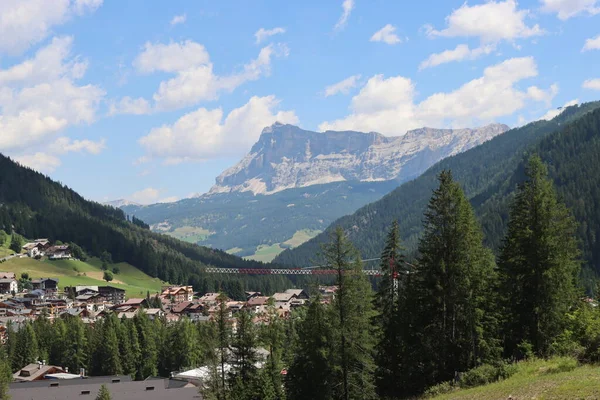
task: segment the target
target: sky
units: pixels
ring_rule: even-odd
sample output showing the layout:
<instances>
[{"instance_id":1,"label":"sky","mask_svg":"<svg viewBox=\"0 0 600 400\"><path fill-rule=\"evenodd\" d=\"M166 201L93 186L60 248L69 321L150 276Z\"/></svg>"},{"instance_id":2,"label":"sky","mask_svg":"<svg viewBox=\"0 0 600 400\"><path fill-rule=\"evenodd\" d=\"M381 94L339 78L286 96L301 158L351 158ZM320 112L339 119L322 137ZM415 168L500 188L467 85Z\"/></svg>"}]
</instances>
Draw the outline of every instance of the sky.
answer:
<instances>
[{"instance_id":1,"label":"sky","mask_svg":"<svg viewBox=\"0 0 600 400\"><path fill-rule=\"evenodd\" d=\"M600 99L600 0L556 0L502 1L424 0L417 2L390 0L306 0L293 2L270 0L172 0L165 2L137 0L0 0L0 152L65 184L90 199L102 202L122 198L145 204L173 201L210 190L216 176L241 159L258 139L263 128L277 121L316 131L335 130L375 131L394 137L420 127L473 127L499 121L513 127L556 115L564 105Z\"/></svg>"}]
</instances>

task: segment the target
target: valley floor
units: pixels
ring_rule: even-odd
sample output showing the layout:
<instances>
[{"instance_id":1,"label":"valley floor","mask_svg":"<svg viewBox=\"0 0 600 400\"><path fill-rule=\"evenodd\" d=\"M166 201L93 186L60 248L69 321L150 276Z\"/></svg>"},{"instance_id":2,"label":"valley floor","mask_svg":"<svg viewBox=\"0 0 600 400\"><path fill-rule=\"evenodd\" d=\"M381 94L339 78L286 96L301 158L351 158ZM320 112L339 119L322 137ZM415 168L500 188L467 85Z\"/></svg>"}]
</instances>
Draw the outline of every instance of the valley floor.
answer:
<instances>
[{"instance_id":1,"label":"valley floor","mask_svg":"<svg viewBox=\"0 0 600 400\"><path fill-rule=\"evenodd\" d=\"M460 389L450 393L434 397L435 400L505 400L509 399L516 400L562 400L571 399L584 400L600 399L600 367L591 365L584 365L575 367L575 363L569 359L560 358L549 360L537 360L519 363L517 372L511 377L503 381L469 389Z\"/></svg>"}]
</instances>

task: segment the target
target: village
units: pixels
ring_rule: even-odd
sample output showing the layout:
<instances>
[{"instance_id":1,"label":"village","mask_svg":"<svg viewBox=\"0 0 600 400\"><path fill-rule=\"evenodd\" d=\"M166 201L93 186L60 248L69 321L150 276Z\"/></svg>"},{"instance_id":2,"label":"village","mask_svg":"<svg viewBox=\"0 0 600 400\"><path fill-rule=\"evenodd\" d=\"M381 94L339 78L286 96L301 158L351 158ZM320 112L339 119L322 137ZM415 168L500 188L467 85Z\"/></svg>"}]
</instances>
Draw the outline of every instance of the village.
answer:
<instances>
[{"instance_id":1,"label":"village","mask_svg":"<svg viewBox=\"0 0 600 400\"><path fill-rule=\"evenodd\" d=\"M310 300L306 290L292 288L268 296L259 292L245 291L246 299L242 301L230 299L220 293L201 293L194 291L193 286L164 285L159 293L148 293L144 298L127 298L125 290L109 284L101 285L59 286L60 277L32 278L6 271L0 271L0 342L6 345L9 329L18 330L28 322L44 317L51 321L78 316L84 324L93 324L113 313L120 319L132 319L141 312L151 320L159 318L170 324L185 318L197 323L213 321L222 304L225 305L232 330L236 329L236 314L244 309L251 314L253 323L257 325L268 323L268 312L274 310L281 318L288 319L295 308L304 306ZM166 389L180 398L197 398L197 390L209 373L205 366L186 371L174 371L169 379L150 377L150 381L135 382L128 376L87 377L85 370L71 371L64 367L47 364L45 359L25 366L13 374L13 382L10 387L13 398L45 398L47 387L60 388L62 399L87 393L95 393L100 385L109 385L117 397L121 389L145 399L164 398ZM69 245L59 244L52 245L48 239L37 239L22 245L22 252L11 256L40 259L45 256L48 260L74 259ZM322 302L329 303L336 292L336 286L318 286ZM264 349L257 349L259 354L264 353ZM115 383L122 384L116 388Z\"/></svg>"}]
</instances>

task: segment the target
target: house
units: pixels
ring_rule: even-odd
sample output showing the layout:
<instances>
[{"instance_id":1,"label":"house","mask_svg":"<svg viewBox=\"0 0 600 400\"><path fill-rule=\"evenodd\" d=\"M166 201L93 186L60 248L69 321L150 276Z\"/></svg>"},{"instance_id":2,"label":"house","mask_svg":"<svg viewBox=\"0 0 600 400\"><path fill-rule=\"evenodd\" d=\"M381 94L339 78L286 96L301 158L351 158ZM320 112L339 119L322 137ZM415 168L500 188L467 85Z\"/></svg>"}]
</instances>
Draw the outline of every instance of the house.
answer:
<instances>
[{"instance_id":1,"label":"house","mask_svg":"<svg viewBox=\"0 0 600 400\"><path fill-rule=\"evenodd\" d=\"M310 298L308 294L305 290L301 289L287 289L285 292L285 293L292 294L296 297L295 298L302 300L307 300Z\"/></svg>"},{"instance_id":2,"label":"house","mask_svg":"<svg viewBox=\"0 0 600 400\"><path fill-rule=\"evenodd\" d=\"M130 299L113 307L118 311L125 311L125 309L130 310L137 310L141 308L147 308L148 306L147 300L144 298L132 298Z\"/></svg>"},{"instance_id":3,"label":"house","mask_svg":"<svg viewBox=\"0 0 600 400\"><path fill-rule=\"evenodd\" d=\"M44 291L48 295L55 295L58 291L58 284L59 280L56 278L41 278L37 279L32 279L31 283L34 290L40 290Z\"/></svg>"},{"instance_id":4,"label":"house","mask_svg":"<svg viewBox=\"0 0 600 400\"><path fill-rule=\"evenodd\" d=\"M165 314L165 312L159 308L149 308L144 310L144 312L148 315L149 319L154 320L154 319L163 317Z\"/></svg>"},{"instance_id":5,"label":"house","mask_svg":"<svg viewBox=\"0 0 600 400\"><path fill-rule=\"evenodd\" d=\"M0 279L16 279L15 273L13 272L0 272Z\"/></svg>"},{"instance_id":6,"label":"house","mask_svg":"<svg viewBox=\"0 0 600 400\"><path fill-rule=\"evenodd\" d=\"M195 304L190 301L185 301L174 305L171 308L171 312L176 314L180 314L185 312L188 308Z\"/></svg>"},{"instance_id":7,"label":"house","mask_svg":"<svg viewBox=\"0 0 600 400\"><path fill-rule=\"evenodd\" d=\"M59 245L57 246L53 246L49 247L46 251L46 254L50 260L67 259L73 258L72 257L70 247L67 245Z\"/></svg>"},{"instance_id":8,"label":"house","mask_svg":"<svg viewBox=\"0 0 600 400\"><path fill-rule=\"evenodd\" d=\"M89 304L97 304L102 303L106 301L106 298L99 293L95 293L91 292L93 293L88 293L79 295L74 298L78 302Z\"/></svg>"},{"instance_id":9,"label":"house","mask_svg":"<svg viewBox=\"0 0 600 400\"><path fill-rule=\"evenodd\" d=\"M22 246L22 249L26 252L28 256L33 258L37 256L42 256L44 255L47 248L44 244L44 242L40 242L34 241L36 242L29 242Z\"/></svg>"},{"instance_id":10,"label":"house","mask_svg":"<svg viewBox=\"0 0 600 400\"><path fill-rule=\"evenodd\" d=\"M262 294L261 292L257 292L247 291L245 292L246 296L246 299L249 300L254 297L261 296L262 296Z\"/></svg>"},{"instance_id":11,"label":"house","mask_svg":"<svg viewBox=\"0 0 600 400\"><path fill-rule=\"evenodd\" d=\"M18 284L17 280L13 277L14 278L0 278L0 293L4 294L8 294L17 293L18 291Z\"/></svg>"},{"instance_id":12,"label":"house","mask_svg":"<svg viewBox=\"0 0 600 400\"><path fill-rule=\"evenodd\" d=\"M199 302L208 306L216 305L217 304L217 300L220 295L219 293L206 293L206 294L199 298ZM225 300L229 302L229 299Z\"/></svg>"},{"instance_id":13,"label":"house","mask_svg":"<svg viewBox=\"0 0 600 400\"><path fill-rule=\"evenodd\" d=\"M126 290L110 286L98 286L98 293L106 299L106 301L115 304L119 304L125 302L125 291Z\"/></svg>"},{"instance_id":14,"label":"house","mask_svg":"<svg viewBox=\"0 0 600 400\"><path fill-rule=\"evenodd\" d=\"M275 302L275 306L278 308L287 308L291 305L292 300L296 298L294 293L282 292L284 293L276 293L271 297L273 298Z\"/></svg>"},{"instance_id":15,"label":"house","mask_svg":"<svg viewBox=\"0 0 600 400\"><path fill-rule=\"evenodd\" d=\"M176 303L187 301L192 301L194 293L192 286L168 286L163 288L163 290L160 296L162 298L168 299Z\"/></svg>"},{"instance_id":16,"label":"house","mask_svg":"<svg viewBox=\"0 0 600 400\"><path fill-rule=\"evenodd\" d=\"M265 308L269 302L270 298L266 296L256 296L249 299L246 304L246 308L256 313L261 312L265 310Z\"/></svg>"},{"instance_id":17,"label":"house","mask_svg":"<svg viewBox=\"0 0 600 400\"><path fill-rule=\"evenodd\" d=\"M29 382L39 380L43 380L47 374L63 373L66 372L63 368L55 366L45 364L45 361L41 361L43 362L33 363L28 365L24 367L20 370L13 374L14 381L19 382Z\"/></svg>"},{"instance_id":18,"label":"house","mask_svg":"<svg viewBox=\"0 0 600 400\"><path fill-rule=\"evenodd\" d=\"M240 311L244 308L245 304L244 302L238 301L230 301L228 302L227 303L227 308L234 314Z\"/></svg>"}]
</instances>

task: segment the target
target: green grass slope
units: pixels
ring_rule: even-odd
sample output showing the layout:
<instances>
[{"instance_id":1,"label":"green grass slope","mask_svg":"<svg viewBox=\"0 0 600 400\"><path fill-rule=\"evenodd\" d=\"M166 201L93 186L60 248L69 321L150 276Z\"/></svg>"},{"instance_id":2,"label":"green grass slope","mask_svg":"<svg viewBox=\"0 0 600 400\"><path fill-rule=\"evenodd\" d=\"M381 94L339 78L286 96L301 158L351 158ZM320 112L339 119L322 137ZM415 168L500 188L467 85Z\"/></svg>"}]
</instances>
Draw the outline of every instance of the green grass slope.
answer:
<instances>
[{"instance_id":1,"label":"green grass slope","mask_svg":"<svg viewBox=\"0 0 600 400\"><path fill-rule=\"evenodd\" d=\"M432 398L436 400L504 400L508 399L519 400L534 399L539 400L590 399L600 399L600 367L589 365L578 366L574 368L574 360L559 358L549 360L537 360L519 363L515 374L506 380L469 389L462 389Z\"/></svg>"},{"instance_id":2,"label":"green grass slope","mask_svg":"<svg viewBox=\"0 0 600 400\"><path fill-rule=\"evenodd\" d=\"M99 260L93 259L86 262L71 260L61 260L53 261L32 259L28 257L11 259L0 264L0 271L14 272L18 276L25 271L33 278L50 277L59 279L59 288L62 289L66 286L87 285L110 285L126 290L126 297L145 297L148 291L152 294L159 292L163 283L160 279L151 277L127 263L110 264L109 271L116 265L120 270L119 274L114 274L114 280L108 283L102 279L103 271Z\"/></svg>"}]
</instances>

